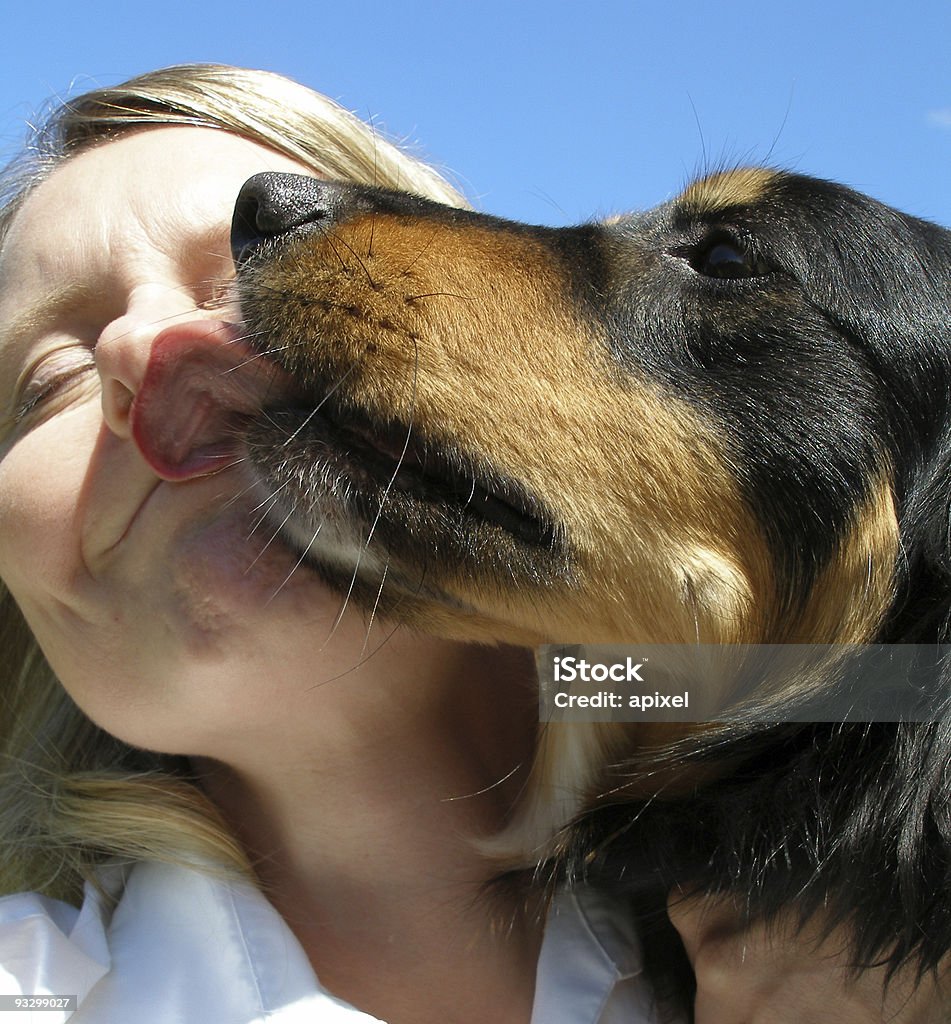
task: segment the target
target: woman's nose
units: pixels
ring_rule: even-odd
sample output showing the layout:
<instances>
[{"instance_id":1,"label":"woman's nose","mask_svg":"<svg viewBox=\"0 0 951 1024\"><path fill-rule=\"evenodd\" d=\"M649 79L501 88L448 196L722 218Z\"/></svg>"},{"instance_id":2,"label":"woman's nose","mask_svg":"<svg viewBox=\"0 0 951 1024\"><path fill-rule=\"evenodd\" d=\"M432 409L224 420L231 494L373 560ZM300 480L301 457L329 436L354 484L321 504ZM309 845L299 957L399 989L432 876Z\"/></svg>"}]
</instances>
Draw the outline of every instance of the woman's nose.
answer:
<instances>
[{"instance_id":1,"label":"woman's nose","mask_svg":"<svg viewBox=\"0 0 951 1024\"><path fill-rule=\"evenodd\" d=\"M96 363L101 382L103 417L109 429L120 438L127 439L131 436L129 415L132 403L142 383L155 337L168 327L189 315L194 316L195 306L178 291L165 286L145 285L135 290L130 296L126 311L107 325L98 338L95 350Z\"/></svg>"}]
</instances>

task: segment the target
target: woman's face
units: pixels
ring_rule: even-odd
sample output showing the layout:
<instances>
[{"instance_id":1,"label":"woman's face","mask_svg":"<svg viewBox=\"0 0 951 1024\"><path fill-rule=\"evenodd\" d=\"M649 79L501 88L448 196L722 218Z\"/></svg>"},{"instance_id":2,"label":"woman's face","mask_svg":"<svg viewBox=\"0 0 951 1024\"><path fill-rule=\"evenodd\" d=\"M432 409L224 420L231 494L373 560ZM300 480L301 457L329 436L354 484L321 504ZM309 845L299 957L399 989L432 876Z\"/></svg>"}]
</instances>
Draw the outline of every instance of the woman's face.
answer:
<instances>
[{"instance_id":1,"label":"woman's face","mask_svg":"<svg viewBox=\"0 0 951 1024\"><path fill-rule=\"evenodd\" d=\"M233 205L240 186L251 174L270 169L309 173L290 159L227 132L192 127L145 130L80 154L55 170L29 197L14 219L0 258L0 413L6 426L0 441L0 571L63 683L93 720L127 741L170 752L215 754L213 731L236 735L256 725L295 686L312 685L351 669L363 652L366 628L362 617L346 614L327 641L341 603L278 540L268 544L274 525L254 526L260 501L239 464L213 474L172 482L157 475L131 436L128 410L143 380L154 338L173 325L199 342L216 334L207 327L237 314L220 309L222 286L233 274L228 238ZM413 664L419 668L419 640L397 636L375 658L386 666L406 661L407 645L414 644Z\"/></svg>"}]
</instances>

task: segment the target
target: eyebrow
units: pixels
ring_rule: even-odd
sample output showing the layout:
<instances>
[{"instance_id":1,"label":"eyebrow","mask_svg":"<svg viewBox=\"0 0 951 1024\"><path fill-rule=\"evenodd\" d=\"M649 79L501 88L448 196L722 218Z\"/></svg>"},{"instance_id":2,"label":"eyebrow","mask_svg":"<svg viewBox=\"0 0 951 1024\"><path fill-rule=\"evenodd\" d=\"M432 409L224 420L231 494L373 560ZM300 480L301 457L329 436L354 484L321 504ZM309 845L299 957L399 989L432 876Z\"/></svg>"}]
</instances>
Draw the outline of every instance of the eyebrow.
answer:
<instances>
[{"instance_id":1,"label":"eyebrow","mask_svg":"<svg viewBox=\"0 0 951 1024\"><path fill-rule=\"evenodd\" d=\"M690 184L679 197L678 203L695 215L714 215L730 207L751 205L762 199L772 183L780 176L769 168L745 167L715 173Z\"/></svg>"},{"instance_id":2,"label":"eyebrow","mask_svg":"<svg viewBox=\"0 0 951 1024\"><path fill-rule=\"evenodd\" d=\"M5 354L18 342L29 336L40 333L51 326L63 316L80 308L94 297L95 289L82 282L76 282L59 289L51 291L16 314L12 320L0 325L0 363Z\"/></svg>"}]
</instances>

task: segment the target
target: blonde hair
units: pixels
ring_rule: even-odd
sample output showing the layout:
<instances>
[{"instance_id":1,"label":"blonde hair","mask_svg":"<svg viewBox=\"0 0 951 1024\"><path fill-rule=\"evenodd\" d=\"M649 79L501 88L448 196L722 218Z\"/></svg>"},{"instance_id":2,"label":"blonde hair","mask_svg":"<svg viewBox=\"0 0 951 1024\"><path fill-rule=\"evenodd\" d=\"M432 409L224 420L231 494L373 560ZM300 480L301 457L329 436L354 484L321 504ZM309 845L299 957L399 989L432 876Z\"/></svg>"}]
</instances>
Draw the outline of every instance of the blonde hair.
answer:
<instances>
[{"instance_id":1,"label":"blonde hair","mask_svg":"<svg viewBox=\"0 0 951 1024\"><path fill-rule=\"evenodd\" d=\"M215 809L189 777L187 761L134 749L100 730L78 709L50 670L10 593L0 584L0 846L0 894L28 888L75 901L84 879L93 879L95 866L107 857L207 863L225 872L250 872L245 854ZM398 149L333 101L277 74L217 65L180 65L145 74L118 86L92 90L59 106L36 132L32 145L6 171L0 187L0 241L25 196L64 159L135 129L168 124L189 124L226 130L288 155L325 176L409 191L453 205L467 205L461 195L434 170Z\"/></svg>"}]
</instances>

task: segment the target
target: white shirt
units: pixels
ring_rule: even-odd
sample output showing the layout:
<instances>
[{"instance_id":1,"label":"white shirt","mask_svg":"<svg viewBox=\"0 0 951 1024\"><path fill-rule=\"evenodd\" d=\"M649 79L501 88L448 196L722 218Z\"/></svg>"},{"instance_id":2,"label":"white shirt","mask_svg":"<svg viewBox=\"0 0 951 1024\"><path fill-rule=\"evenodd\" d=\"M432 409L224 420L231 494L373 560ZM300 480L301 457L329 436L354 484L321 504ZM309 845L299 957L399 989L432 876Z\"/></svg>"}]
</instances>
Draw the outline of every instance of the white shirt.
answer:
<instances>
[{"instance_id":1,"label":"white shirt","mask_svg":"<svg viewBox=\"0 0 951 1024\"><path fill-rule=\"evenodd\" d=\"M376 1019L336 998L322 987L299 943L279 914L254 886L223 882L197 870L143 861L127 872L107 867L101 875L105 888L120 899L110 914L94 887L87 885L81 909L30 892L0 898L0 994L76 995L77 1011L0 1011L0 1023L18 1024L170 1024L372 1024ZM651 994L642 972L639 944L631 922L605 899L591 891L559 893L549 913L538 966L532 1024L655 1024Z\"/></svg>"}]
</instances>

